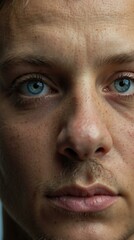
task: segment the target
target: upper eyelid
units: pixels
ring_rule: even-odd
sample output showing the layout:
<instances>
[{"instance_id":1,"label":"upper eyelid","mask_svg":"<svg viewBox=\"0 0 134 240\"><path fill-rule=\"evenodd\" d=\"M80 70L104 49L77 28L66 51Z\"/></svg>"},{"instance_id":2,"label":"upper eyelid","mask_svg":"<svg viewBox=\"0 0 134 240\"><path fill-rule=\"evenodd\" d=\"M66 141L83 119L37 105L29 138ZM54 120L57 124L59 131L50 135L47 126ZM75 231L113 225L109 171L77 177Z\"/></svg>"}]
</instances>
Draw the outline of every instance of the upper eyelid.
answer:
<instances>
[{"instance_id":1,"label":"upper eyelid","mask_svg":"<svg viewBox=\"0 0 134 240\"><path fill-rule=\"evenodd\" d=\"M30 80L30 76L34 75L35 77L38 76L42 76L46 77L46 82L48 78L48 80L50 80L49 84L50 82L53 86L53 82L55 86L59 87L65 90L66 89L64 88L68 86L68 82L71 82L69 81L64 82L62 77L61 79L61 76L56 76L55 78L55 73L52 71L46 69L46 74L44 70L43 69L41 73L40 71L34 72L32 71L28 73L24 74L23 73L19 76L18 76L13 80L11 84L17 85L19 85L14 83L20 80L19 79L26 81ZM125 76L130 78L134 78L134 72L130 71L120 71L109 75L112 75L110 76L105 76L103 81L103 73L101 77L103 86L111 83L118 78L125 77ZM99 86L99 78L100 80L99 76L97 81L98 83ZM26 76L29 76L29 79L27 79L28 77Z\"/></svg>"},{"instance_id":2,"label":"upper eyelid","mask_svg":"<svg viewBox=\"0 0 134 240\"><path fill-rule=\"evenodd\" d=\"M121 72L117 72L110 76L108 82L110 84L111 84L115 81L124 77L126 77L132 80L134 80L134 72L125 71L123 72L122 70Z\"/></svg>"},{"instance_id":3,"label":"upper eyelid","mask_svg":"<svg viewBox=\"0 0 134 240\"><path fill-rule=\"evenodd\" d=\"M125 95L125 92L119 92L115 90L114 91L114 87L111 85L114 85L114 82L120 80L121 80L126 77L127 80L128 78L131 82L132 83L134 84L134 73L130 72L128 72L124 74L124 72L121 72L118 76L117 74L117 78L116 76L113 81L112 81L110 85L107 85L109 86L105 88L108 89L111 91L111 90L109 89L113 87L112 93L113 92L115 92L116 96L118 93L118 97L119 95L123 97L124 95L124 97L127 96L132 96L134 93L130 94L132 93L127 93L127 91ZM133 74L133 78L132 76ZM130 90L131 92L131 89Z\"/></svg>"},{"instance_id":4,"label":"upper eyelid","mask_svg":"<svg viewBox=\"0 0 134 240\"><path fill-rule=\"evenodd\" d=\"M32 79L32 75L35 79L36 82L36 77L38 82L39 81L44 82L45 85L46 83L46 86L52 90L56 91L57 92L61 92L58 86L56 86L56 85L53 80L52 80L49 78L48 78L47 74L35 73L29 73L17 78L14 84L11 84L11 88L10 89L17 91L19 91L22 85L23 87L23 84L27 84L28 82L32 82L32 80L30 80L30 76ZM46 80L42 80L41 76L44 76L42 77L46 78ZM21 78L24 80L17 81L17 79L20 79ZM37 78L37 76L40 76L40 79L39 77Z\"/></svg>"},{"instance_id":5,"label":"upper eyelid","mask_svg":"<svg viewBox=\"0 0 134 240\"><path fill-rule=\"evenodd\" d=\"M31 79L29 78L33 78L32 77L36 79L36 78L39 79L41 79L38 77L42 77L47 78L51 80L51 78L48 74L44 73L32 72L30 73L24 74L20 76L16 77L14 81L26 81Z\"/></svg>"},{"instance_id":6,"label":"upper eyelid","mask_svg":"<svg viewBox=\"0 0 134 240\"><path fill-rule=\"evenodd\" d=\"M49 87L54 87L54 83L53 79L48 76L47 74L37 73L28 73L30 74L26 74L16 78L11 85L15 87L19 87L19 86L31 81L32 81L32 77L36 80L37 78L37 81L42 81L49 85L51 86ZM44 77L44 81L43 79Z\"/></svg>"},{"instance_id":7,"label":"upper eyelid","mask_svg":"<svg viewBox=\"0 0 134 240\"><path fill-rule=\"evenodd\" d=\"M134 78L134 73L129 72L125 72L125 73L122 72L118 74L118 77L119 79L124 77L133 78ZM133 75L133 76L132 77L132 75Z\"/></svg>"},{"instance_id":8,"label":"upper eyelid","mask_svg":"<svg viewBox=\"0 0 134 240\"><path fill-rule=\"evenodd\" d=\"M34 69L37 73L41 72L42 74L45 72L49 74L47 75L57 76L57 82L59 79L59 85L60 83L60 79L64 72L66 76L67 69L64 66L64 64L62 68L61 66L56 59L48 58L45 56L41 56L27 55L25 56L16 56L10 57L10 56L2 62L0 62L0 71L3 77L9 80L7 81L11 81L11 75L12 77L12 81L17 78L19 78L15 76L19 76L19 77L23 76L24 72L27 74L34 72ZM63 62L64 61L60 62L63 63Z\"/></svg>"}]
</instances>

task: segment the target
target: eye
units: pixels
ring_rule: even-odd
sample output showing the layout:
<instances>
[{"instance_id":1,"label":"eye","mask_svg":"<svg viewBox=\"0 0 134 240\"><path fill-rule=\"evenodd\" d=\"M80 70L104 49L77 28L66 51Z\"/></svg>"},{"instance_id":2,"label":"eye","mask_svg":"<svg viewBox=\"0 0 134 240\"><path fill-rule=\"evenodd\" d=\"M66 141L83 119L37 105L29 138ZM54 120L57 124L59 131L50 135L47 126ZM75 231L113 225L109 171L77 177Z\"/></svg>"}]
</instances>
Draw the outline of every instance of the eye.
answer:
<instances>
[{"instance_id":1,"label":"eye","mask_svg":"<svg viewBox=\"0 0 134 240\"><path fill-rule=\"evenodd\" d=\"M111 90L120 94L125 95L130 95L134 94L134 79L127 76L122 77L124 76L121 77L115 80L114 81L110 86L109 88L110 92Z\"/></svg>"},{"instance_id":2,"label":"eye","mask_svg":"<svg viewBox=\"0 0 134 240\"><path fill-rule=\"evenodd\" d=\"M50 89L49 88L46 84L41 81L32 80L32 81L21 84L20 90L22 94L26 95L33 96L39 95L46 94L48 93Z\"/></svg>"},{"instance_id":3,"label":"eye","mask_svg":"<svg viewBox=\"0 0 134 240\"><path fill-rule=\"evenodd\" d=\"M19 93L26 96L35 97L46 95L52 92L53 90L52 86L48 85L48 78L46 76L39 74L31 74L33 75L28 75L21 77L15 87Z\"/></svg>"},{"instance_id":4,"label":"eye","mask_svg":"<svg viewBox=\"0 0 134 240\"><path fill-rule=\"evenodd\" d=\"M131 85L131 80L129 79L127 79L123 78L125 79L120 79L115 81L114 84L115 89L119 92L122 93L123 93L129 90L129 89Z\"/></svg>"}]
</instances>

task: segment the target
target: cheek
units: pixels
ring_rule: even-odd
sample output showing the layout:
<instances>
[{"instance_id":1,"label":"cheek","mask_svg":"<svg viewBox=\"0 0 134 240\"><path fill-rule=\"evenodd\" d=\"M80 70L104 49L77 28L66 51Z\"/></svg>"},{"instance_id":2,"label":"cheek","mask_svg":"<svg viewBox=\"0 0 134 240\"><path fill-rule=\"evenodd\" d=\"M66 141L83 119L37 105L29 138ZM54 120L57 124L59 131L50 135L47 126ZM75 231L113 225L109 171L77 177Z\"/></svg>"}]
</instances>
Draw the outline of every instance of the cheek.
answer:
<instances>
[{"instance_id":1,"label":"cheek","mask_svg":"<svg viewBox=\"0 0 134 240\"><path fill-rule=\"evenodd\" d=\"M52 132L49 125L44 129L39 126L34 125L32 128L32 124L14 124L12 127L11 125L0 130L0 148L1 152L0 165L0 172L4 182L4 188L8 189L8 191L14 192L19 190L20 193L24 193L23 192L24 187L28 192L33 190L35 184L37 186L37 182L42 180L42 178L48 178L47 172L48 173L52 172L54 164L52 164L55 152L55 146L54 141L55 143L54 131Z\"/></svg>"},{"instance_id":2,"label":"cheek","mask_svg":"<svg viewBox=\"0 0 134 240\"><path fill-rule=\"evenodd\" d=\"M134 200L134 194L131 188L133 186L134 178L134 126L131 124L127 122L123 125L122 123L122 125L118 130L114 131L114 143L115 151L118 155L117 154L118 157L114 156L116 157L113 156L115 160L114 159L113 171L123 188L130 196L129 195L130 199L132 194Z\"/></svg>"},{"instance_id":3,"label":"cheek","mask_svg":"<svg viewBox=\"0 0 134 240\"><path fill-rule=\"evenodd\" d=\"M122 130L121 128L120 134L120 138L117 138L121 140L117 143L118 148L120 151L123 161L132 168L134 169L134 127L131 127L130 125L129 129L126 124Z\"/></svg>"},{"instance_id":4,"label":"cheek","mask_svg":"<svg viewBox=\"0 0 134 240\"><path fill-rule=\"evenodd\" d=\"M123 161L122 164L129 164L130 169L131 167L134 168L134 123L134 118L132 113L130 118L127 113L121 112L122 114L119 115L119 114L113 118L112 125L110 128L111 130L111 134L113 141L113 146L115 150L120 156L120 157L122 160Z\"/></svg>"},{"instance_id":5,"label":"cheek","mask_svg":"<svg viewBox=\"0 0 134 240\"><path fill-rule=\"evenodd\" d=\"M25 222L28 222L26 211L26 209L29 209L29 219L32 218L31 216L36 208L36 203L38 207L39 200L41 197L40 191L37 192L37 188L40 183L44 183L50 179L55 173L55 166L53 161L55 152L54 144L56 137L56 131L48 124L44 124L47 128L43 127L42 124L24 124L23 123L19 124L14 122L14 124L8 123L7 125L0 129L0 196L3 203L10 215L19 219L26 219Z\"/></svg>"}]
</instances>

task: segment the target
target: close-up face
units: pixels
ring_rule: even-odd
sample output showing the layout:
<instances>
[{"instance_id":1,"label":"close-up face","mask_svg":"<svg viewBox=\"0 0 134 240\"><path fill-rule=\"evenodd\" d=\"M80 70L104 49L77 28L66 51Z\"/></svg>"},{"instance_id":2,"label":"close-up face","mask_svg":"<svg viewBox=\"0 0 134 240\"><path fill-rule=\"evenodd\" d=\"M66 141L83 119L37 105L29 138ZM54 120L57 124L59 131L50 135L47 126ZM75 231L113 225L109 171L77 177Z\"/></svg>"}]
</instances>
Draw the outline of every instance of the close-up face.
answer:
<instances>
[{"instance_id":1,"label":"close-up face","mask_svg":"<svg viewBox=\"0 0 134 240\"><path fill-rule=\"evenodd\" d=\"M9 7L5 4L0 11L0 139L0 196L4 209L9 215L28 235L31 239L40 240L134 240L134 193L133 189L134 177L134 0L128 0L67 0L29 0L26 5L20 1Z\"/></svg>"}]
</instances>

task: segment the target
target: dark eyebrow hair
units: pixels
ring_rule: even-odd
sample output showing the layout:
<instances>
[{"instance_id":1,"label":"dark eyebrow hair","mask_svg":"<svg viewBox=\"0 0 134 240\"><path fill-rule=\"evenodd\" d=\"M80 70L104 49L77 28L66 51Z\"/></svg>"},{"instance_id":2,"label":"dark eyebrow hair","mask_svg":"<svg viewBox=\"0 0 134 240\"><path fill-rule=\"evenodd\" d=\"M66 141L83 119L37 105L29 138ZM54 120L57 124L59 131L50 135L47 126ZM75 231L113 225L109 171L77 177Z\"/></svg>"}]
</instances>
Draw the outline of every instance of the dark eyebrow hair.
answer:
<instances>
[{"instance_id":1,"label":"dark eyebrow hair","mask_svg":"<svg viewBox=\"0 0 134 240\"><path fill-rule=\"evenodd\" d=\"M56 59L54 59L51 57L48 58L48 57L40 55L22 55L20 54L19 56L13 55L9 55L4 59L0 61L0 70L2 71L6 71L10 68L15 65L26 64L38 66L42 66L52 69L50 68L55 68L59 65L56 61ZM125 64L129 63L134 62L134 51L131 52L118 54L117 54L99 58L99 56L95 64L95 66L96 68L101 67L106 65L117 64L122 65L120 64ZM65 60L60 61L65 64Z\"/></svg>"},{"instance_id":2,"label":"dark eyebrow hair","mask_svg":"<svg viewBox=\"0 0 134 240\"><path fill-rule=\"evenodd\" d=\"M119 64L119 65L121 64L125 64L130 63L134 61L134 51L126 53L123 53L112 55L106 57L98 58L95 64L96 67L100 67L104 65Z\"/></svg>"},{"instance_id":3,"label":"dark eyebrow hair","mask_svg":"<svg viewBox=\"0 0 134 240\"><path fill-rule=\"evenodd\" d=\"M23 56L19 55L21 56L7 56L4 60L0 61L0 69L1 71L5 71L9 69L10 68L15 65L26 64L38 66L44 66L48 68L51 68L56 67L56 63L51 59L49 59L43 56L39 56L27 55Z\"/></svg>"}]
</instances>

